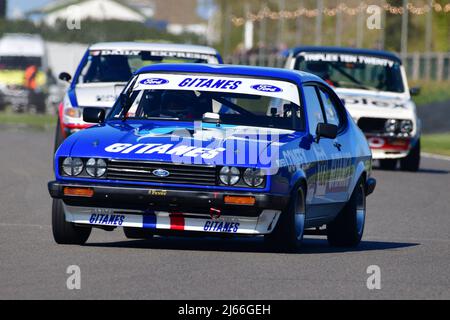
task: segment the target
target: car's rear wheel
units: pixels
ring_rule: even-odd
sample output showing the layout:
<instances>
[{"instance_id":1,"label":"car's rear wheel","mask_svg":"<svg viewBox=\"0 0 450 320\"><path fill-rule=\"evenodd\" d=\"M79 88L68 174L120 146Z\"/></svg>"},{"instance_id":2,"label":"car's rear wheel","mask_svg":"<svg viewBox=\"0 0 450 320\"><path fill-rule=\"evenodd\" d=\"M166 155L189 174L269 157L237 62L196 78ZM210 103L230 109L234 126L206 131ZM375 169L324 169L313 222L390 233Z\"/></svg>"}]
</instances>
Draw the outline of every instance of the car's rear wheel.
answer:
<instances>
[{"instance_id":1,"label":"car's rear wheel","mask_svg":"<svg viewBox=\"0 0 450 320\"><path fill-rule=\"evenodd\" d=\"M400 166L401 170L406 171L416 172L418 171L420 167L421 153L421 143L419 139L416 144L410 151L408 155L404 158L400 160Z\"/></svg>"},{"instance_id":2,"label":"car's rear wheel","mask_svg":"<svg viewBox=\"0 0 450 320\"><path fill-rule=\"evenodd\" d=\"M397 167L398 160L396 159L382 159L384 160L379 160L380 164L380 168L383 170L395 170Z\"/></svg>"},{"instance_id":3,"label":"car's rear wheel","mask_svg":"<svg viewBox=\"0 0 450 320\"><path fill-rule=\"evenodd\" d=\"M89 237L92 229L91 227L81 227L74 224L66 221L65 213L63 204L62 200L58 199L53 199L52 212L52 228L54 239L58 244L72 244L81 245L85 243Z\"/></svg>"},{"instance_id":4,"label":"car's rear wheel","mask_svg":"<svg viewBox=\"0 0 450 320\"><path fill-rule=\"evenodd\" d=\"M60 119L58 116L56 127L55 137L54 146L54 154L64 140L63 133L62 135L62 130L60 120Z\"/></svg>"},{"instance_id":5,"label":"car's rear wheel","mask_svg":"<svg viewBox=\"0 0 450 320\"><path fill-rule=\"evenodd\" d=\"M154 235L150 230L141 228L125 227L123 228L125 236L129 239L149 239L153 238L153 234Z\"/></svg>"},{"instance_id":6,"label":"car's rear wheel","mask_svg":"<svg viewBox=\"0 0 450 320\"><path fill-rule=\"evenodd\" d=\"M288 208L282 212L275 228L271 234L265 235L264 239L268 246L278 251L292 251L299 248L303 239L306 212L305 199L305 190L303 186L297 189L292 195Z\"/></svg>"},{"instance_id":7,"label":"car's rear wheel","mask_svg":"<svg viewBox=\"0 0 450 320\"><path fill-rule=\"evenodd\" d=\"M346 247L356 247L361 241L363 234L366 215L366 201L365 182L362 177L357 184L355 190L354 190L350 199L343 209L340 211L335 220L327 225L327 237L328 241L331 246Z\"/></svg>"}]
</instances>

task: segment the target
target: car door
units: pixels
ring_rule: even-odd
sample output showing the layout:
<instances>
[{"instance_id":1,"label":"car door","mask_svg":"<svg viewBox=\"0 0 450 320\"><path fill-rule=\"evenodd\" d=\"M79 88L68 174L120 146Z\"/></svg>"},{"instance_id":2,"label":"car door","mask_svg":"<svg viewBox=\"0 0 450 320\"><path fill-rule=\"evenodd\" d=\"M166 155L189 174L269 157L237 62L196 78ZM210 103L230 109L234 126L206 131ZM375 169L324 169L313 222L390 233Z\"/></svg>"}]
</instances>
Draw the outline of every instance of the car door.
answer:
<instances>
[{"instance_id":1,"label":"car door","mask_svg":"<svg viewBox=\"0 0 450 320\"><path fill-rule=\"evenodd\" d=\"M347 201L349 197L349 188L351 180L353 167L356 159L352 156L355 152L352 152L352 142L347 129L347 114L338 97L331 89L324 85L318 84L316 87L323 110L326 123L338 126L338 134L335 140L327 139L324 142L327 152L329 173L328 180L328 184L326 189L327 199L334 202L343 203Z\"/></svg>"},{"instance_id":2,"label":"car door","mask_svg":"<svg viewBox=\"0 0 450 320\"><path fill-rule=\"evenodd\" d=\"M314 220L326 216L327 207L331 202L327 195L328 175L329 168L327 152L330 147L330 142L325 139L322 139L312 142L308 155L308 160L310 164L308 185L313 186L308 189L309 195L309 202L307 202L307 220ZM303 90L306 107L306 112L308 121L309 133L312 137L316 137L316 133L317 125L326 121L319 97L316 85L312 84L307 84L303 86Z\"/></svg>"}]
</instances>

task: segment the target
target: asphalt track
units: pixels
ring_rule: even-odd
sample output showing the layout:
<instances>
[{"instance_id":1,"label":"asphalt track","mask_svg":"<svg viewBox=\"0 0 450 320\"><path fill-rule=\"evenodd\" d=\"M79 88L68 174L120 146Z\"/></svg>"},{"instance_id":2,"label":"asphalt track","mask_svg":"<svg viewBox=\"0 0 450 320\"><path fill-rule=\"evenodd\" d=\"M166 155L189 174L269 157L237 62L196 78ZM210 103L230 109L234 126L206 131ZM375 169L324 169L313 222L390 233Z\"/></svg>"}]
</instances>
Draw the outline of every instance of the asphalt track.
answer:
<instances>
[{"instance_id":1,"label":"asphalt track","mask_svg":"<svg viewBox=\"0 0 450 320\"><path fill-rule=\"evenodd\" d=\"M54 132L43 132L0 130L0 299L408 299L450 299L450 191L450 161L428 158L423 160L422 170L418 173L391 172L375 170L378 186L373 196L368 199L368 215L363 243L356 249L331 249L322 238L307 238L302 249L298 253L282 254L267 252L260 239L221 239L159 238L149 241L127 241L120 230L108 233L100 230L94 230L86 246L61 246L54 243L51 232L51 203L46 184L52 177L51 157ZM69 265L79 265L81 272L81 290L68 290L66 286L67 275L66 270ZM369 290L366 285L367 269L371 265L378 265L381 271L381 290Z\"/></svg>"}]
</instances>

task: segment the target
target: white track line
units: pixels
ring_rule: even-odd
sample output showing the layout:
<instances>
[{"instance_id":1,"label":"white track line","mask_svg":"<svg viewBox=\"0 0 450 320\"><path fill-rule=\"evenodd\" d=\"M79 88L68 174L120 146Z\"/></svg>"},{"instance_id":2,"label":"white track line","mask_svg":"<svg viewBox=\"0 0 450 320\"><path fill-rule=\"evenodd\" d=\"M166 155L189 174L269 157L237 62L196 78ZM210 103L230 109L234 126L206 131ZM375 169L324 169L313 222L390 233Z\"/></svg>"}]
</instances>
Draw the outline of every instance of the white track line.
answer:
<instances>
[{"instance_id":1,"label":"white track line","mask_svg":"<svg viewBox=\"0 0 450 320\"><path fill-rule=\"evenodd\" d=\"M434 154L426 153L421 153L421 156L428 158L436 159L439 160L450 161L450 157L448 156Z\"/></svg>"}]
</instances>

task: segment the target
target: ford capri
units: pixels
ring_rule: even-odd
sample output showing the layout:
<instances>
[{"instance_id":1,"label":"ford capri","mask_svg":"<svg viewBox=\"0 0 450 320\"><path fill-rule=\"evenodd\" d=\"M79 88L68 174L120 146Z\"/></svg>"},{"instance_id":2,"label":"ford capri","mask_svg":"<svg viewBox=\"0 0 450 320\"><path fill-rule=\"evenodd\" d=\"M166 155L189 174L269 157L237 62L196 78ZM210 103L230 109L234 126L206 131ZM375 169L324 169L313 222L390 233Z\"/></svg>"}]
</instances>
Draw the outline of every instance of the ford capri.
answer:
<instances>
[{"instance_id":1,"label":"ford capri","mask_svg":"<svg viewBox=\"0 0 450 320\"><path fill-rule=\"evenodd\" d=\"M131 78L108 114L103 108L87 107L82 111L84 121L95 125L68 137L57 150L54 159L55 181L49 182L48 189L53 200L52 221L54 240L60 244L85 244L93 227L109 231L122 227L126 237L132 239L148 239L154 236L186 235L221 236L263 236L268 247L278 250L296 250L306 233L325 235L332 246L357 246L362 238L366 214L366 197L374 191L376 182L371 176L372 155L364 135L354 122L331 87L319 77L304 72L270 68L196 64L159 64L142 68Z\"/></svg>"}]
</instances>

